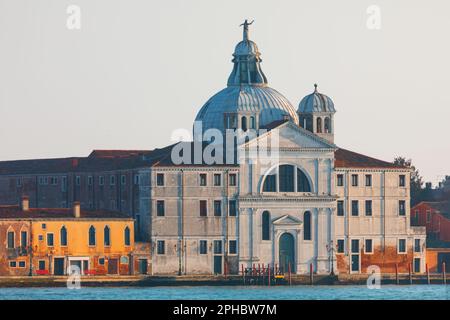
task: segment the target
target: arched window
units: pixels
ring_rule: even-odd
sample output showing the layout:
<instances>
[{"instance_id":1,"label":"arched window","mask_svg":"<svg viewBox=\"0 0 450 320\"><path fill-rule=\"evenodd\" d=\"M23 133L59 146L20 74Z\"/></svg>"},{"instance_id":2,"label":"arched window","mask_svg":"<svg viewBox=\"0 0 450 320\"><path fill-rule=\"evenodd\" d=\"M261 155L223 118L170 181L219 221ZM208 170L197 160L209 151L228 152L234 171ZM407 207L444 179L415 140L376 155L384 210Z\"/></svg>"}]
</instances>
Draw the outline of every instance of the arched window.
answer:
<instances>
[{"instance_id":1,"label":"arched window","mask_svg":"<svg viewBox=\"0 0 450 320\"><path fill-rule=\"evenodd\" d=\"M311 187L308 179L303 171L299 169L297 169L297 192L311 192Z\"/></svg>"},{"instance_id":2,"label":"arched window","mask_svg":"<svg viewBox=\"0 0 450 320\"><path fill-rule=\"evenodd\" d=\"M268 211L264 211L262 215L262 240L270 240L270 214Z\"/></svg>"},{"instance_id":3,"label":"arched window","mask_svg":"<svg viewBox=\"0 0 450 320\"><path fill-rule=\"evenodd\" d=\"M109 226L105 226L104 231L104 245L106 246L110 246L111 244L110 234L110 230Z\"/></svg>"},{"instance_id":4,"label":"arched window","mask_svg":"<svg viewBox=\"0 0 450 320\"><path fill-rule=\"evenodd\" d=\"M327 133L331 133L331 125L330 118L328 117L326 117L324 123L324 132Z\"/></svg>"},{"instance_id":5,"label":"arched window","mask_svg":"<svg viewBox=\"0 0 450 320\"><path fill-rule=\"evenodd\" d=\"M247 131L248 127L247 126L247 119L244 115L241 120L241 128L243 131Z\"/></svg>"},{"instance_id":6,"label":"arched window","mask_svg":"<svg viewBox=\"0 0 450 320\"><path fill-rule=\"evenodd\" d=\"M91 246L95 246L96 244L96 231L94 226L90 226L89 231L89 245Z\"/></svg>"},{"instance_id":7,"label":"arched window","mask_svg":"<svg viewBox=\"0 0 450 320\"><path fill-rule=\"evenodd\" d=\"M130 246L131 242L130 234L130 230L128 226L126 226L124 232L124 242L126 246Z\"/></svg>"},{"instance_id":8,"label":"arched window","mask_svg":"<svg viewBox=\"0 0 450 320\"><path fill-rule=\"evenodd\" d=\"M251 129L255 129L256 127L256 123L255 118L256 117L252 116L250 118L250 127Z\"/></svg>"},{"instance_id":9,"label":"arched window","mask_svg":"<svg viewBox=\"0 0 450 320\"><path fill-rule=\"evenodd\" d=\"M60 230L60 242L61 246L67 246L67 230L65 226L63 226Z\"/></svg>"},{"instance_id":10,"label":"arched window","mask_svg":"<svg viewBox=\"0 0 450 320\"><path fill-rule=\"evenodd\" d=\"M322 133L322 120L319 116L316 121L317 121L317 125L316 132L318 133Z\"/></svg>"},{"instance_id":11,"label":"arched window","mask_svg":"<svg viewBox=\"0 0 450 320\"><path fill-rule=\"evenodd\" d=\"M304 214L303 224L304 226L304 240L311 240L311 213L308 211L307 210Z\"/></svg>"},{"instance_id":12,"label":"arched window","mask_svg":"<svg viewBox=\"0 0 450 320\"><path fill-rule=\"evenodd\" d=\"M304 172L300 169L295 166L291 165L280 165L279 167L272 170L273 171L266 176L263 185L262 192L311 192L312 190L309 180ZM296 177L296 183L294 182ZM295 174L297 175L295 178Z\"/></svg>"},{"instance_id":13,"label":"arched window","mask_svg":"<svg viewBox=\"0 0 450 320\"><path fill-rule=\"evenodd\" d=\"M282 165L280 166L279 167L279 191L282 192L294 192L294 166L290 165Z\"/></svg>"}]
</instances>

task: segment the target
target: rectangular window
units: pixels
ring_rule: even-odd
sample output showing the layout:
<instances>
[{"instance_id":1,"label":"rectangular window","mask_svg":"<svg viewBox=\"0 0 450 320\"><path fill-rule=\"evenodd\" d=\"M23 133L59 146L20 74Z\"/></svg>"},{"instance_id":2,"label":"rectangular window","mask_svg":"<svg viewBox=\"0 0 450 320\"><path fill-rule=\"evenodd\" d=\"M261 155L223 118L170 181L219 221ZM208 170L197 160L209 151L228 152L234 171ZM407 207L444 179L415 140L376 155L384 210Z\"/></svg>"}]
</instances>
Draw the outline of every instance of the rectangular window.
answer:
<instances>
[{"instance_id":1,"label":"rectangular window","mask_svg":"<svg viewBox=\"0 0 450 320\"><path fill-rule=\"evenodd\" d=\"M10 261L9 263L9 267L12 268L16 268L17 266L17 262L15 261Z\"/></svg>"},{"instance_id":2,"label":"rectangular window","mask_svg":"<svg viewBox=\"0 0 450 320\"><path fill-rule=\"evenodd\" d=\"M140 183L140 178L138 174L134 175L134 183L135 185L139 185Z\"/></svg>"},{"instance_id":3,"label":"rectangular window","mask_svg":"<svg viewBox=\"0 0 450 320\"><path fill-rule=\"evenodd\" d=\"M44 231L46 228L46 223L42 223L42 224L41 226Z\"/></svg>"},{"instance_id":4,"label":"rectangular window","mask_svg":"<svg viewBox=\"0 0 450 320\"><path fill-rule=\"evenodd\" d=\"M21 247L26 247L28 244L28 235L26 231L21 231Z\"/></svg>"},{"instance_id":5,"label":"rectangular window","mask_svg":"<svg viewBox=\"0 0 450 320\"><path fill-rule=\"evenodd\" d=\"M357 200L352 200L352 216L358 216L359 214L359 201Z\"/></svg>"},{"instance_id":6,"label":"rectangular window","mask_svg":"<svg viewBox=\"0 0 450 320\"><path fill-rule=\"evenodd\" d=\"M372 243L373 245L372 239L365 239L365 249L364 247L365 253L373 253L373 247Z\"/></svg>"},{"instance_id":7,"label":"rectangular window","mask_svg":"<svg viewBox=\"0 0 450 320\"><path fill-rule=\"evenodd\" d=\"M157 200L157 216L164 216L165 214L165 205L164 200Z\"/></svg>"},{"instance_id":8,"label":"rectangular window","mask_svg":"<svg viewBox=\"0 0 450 320\"><path fill-rule=\"evenodd\" d=\"M405 187L406 185L406 176L404 175L400 175L399 178L399 186L401 187Z\"/></svg>"},{"instance_id":9,"label":"rectangular window","mask_svg":"<svg viewBox=\"0 0 450 320\"><path fill-rule=\"evenodd\" d=\"M344 175L342 174L338 174L337 177L337 186L344 186Z\"/></svg>"},{"instance_id":10,"label":"rectangular window","mask_svg":"<svg viewBox=\"0 0 450 320\"><path fill-rule=\"evenodd\" d=\"M58 181L58 177L51 177L50 181L51 185L57 185Z\"/></svg>"},{"instance_id":11,"label":"rectangular window","mask_svg":"<svg viewBox=\"0 0 450 320\"><path fill-rule=\"evenodd\" d=\"M345 245L344 247L345 241L342 239L338 239L337 242L337 253L344 253L345 249Z\"/></svg>"},{"instance_id":12,"label":"rectangular window","mask_svg":"<svg viewBox=\"0 0 450 320\"><path fill-rule=\"evenodd\" d=\"M99 265L104 265L105 263L105 258L99 258L98 261Z\"/></svg>"},{"instance_id":13,"label":"rectangular window","mask_svg":"<svg viewBox=\"0 0 450 320\"><path fill-rule=\"evenodd\" d=\"M365 203L365 215L368 216L372 216L372 200L366 200Z\"/></svg>"},{"instance_id":14,"label":"rectangular window","mask_svg":"<svg viewBox=\"0 0 450 320\"><path fill-rule=\"evenodd\" d=\"M214 216L220 216L222 215L222 211L221 204L222 204L221 200L214 200Z\"/></svg>"},{"instance_id":15,"label":"rectangular window","mask_svg":"<svg viewBox=\"0 0 450 320\"><path fill-rule=\"evenodd\" d=\"M405 216L406 214L406 204L405 200L399 200L399 215L401 216Z\"/></svg>"},{"instance_id":16,"label":"rectangular window","mask_svg":"<svg viewBox=\"0 0 450 320\"><path fill-rule=\"evenodd\" d=\"M165 253L165 241L163 240L158 240L157 243L157 254L162 255L166 254Z\"/></svg>"},{"instance_id":17,"label":"rectangular window","mask_svg":"<svg viewBox=\"0 0 450 320\"><path fill-rule=\"evenodd\" d=\"M237 209L236 200L229 200L229 216L237 216Z\"/></svg>"},{"instance_id":18,"label":"rectangular window","mask_svg":"<svg viewBox=\"0 0 450 320\"><path fill-rule=\"evenodd\" d=\"M8 249L12 249L15 248L15 233L13 231L9 231L7 234L7 247Z\"/></svg>"},{"instance_id":19,"label":"rectangular window","mask_svg":"<svg viewBox=\"0 0 450 320\"><path fill-rule=\"evenodd\" d=\"M99 185L102 186L104 185L104 176L99 176Z\"/></svg>"},{"instance_id":20,"label":"rectangular window","mask_svg":"<svg viewBox=\"0 0 450 320\"><path fill-rule=\"evenodd\" d=\"M237 254L237 241L235 240L229 240L229 254Z\"/></svg>"},{"instance_id":21,"label":"rectangular window","mask_svg":"<svg viewBox=\"0 0 450 320\"><path fill-rule=\"evenodd\" d=\"M371 187L372 185L372 175L365 175L365 186L367 187Z\"/></svg>"},{"instance_id":22,"label":"rectangular window","mask_svg":"<svg viewBox=\"0 0 450 320\"><path fill-rule=\"evenodd\" d=\"M202 254L207 254L207 240L200 240L199 245L199 253Z\"/></svg>"},{"instance_id":23,"label":"rectangular window","mask_svg":"<svg viewBox=\"0 0 450 320\"><path fill-rule=\"evenodd\" d=\"M207 215L207 200L200 200L199 205L200 203L200 216L202 217L206 217Z\"/></svg>"},{"instance_id":24,"label":"rectangular window","mask_svg":"<svg viewBox=\"0 0 450 320\"><path fill-rule=\"evenodd\" d=\"M23 186L22 185L22 178L17 178L16 182L16 186L19 187Z\"/></svg>"},{"instance_id":25,"label":"rectangular window","mask_svg":"<svg viewBox=\"0 0 450 320\"><path fill-rule=\"evenodd\" d=\"M164 186L164 174L162 173L158 173L157 176L157 186Z\"/></svg>"},{"instance_id":26,"label":"rectangular window","mask_svg":"<svg viewBox=\"0 0 450 320\"><path fill-rule=\"evenodd\" d=\"M46 270L46 261L44 260L39 260L38 263L38 270Z\"/></svg>"},{"instance_id":27,"label":"rectangular window","mask_svg":"<svg viewBox=\"0 0 450 320\"><path fill-rule=\"evenodd\" d=\"M344 216L344 201L340 200L338 200L337 203L337 216Z\"/></svg>"},{"instance_id":28,"label":"rectangular window","mask_svg":"<svg viewBox=\"0 0 450 320\"><path fill-rule=\"evenodd\" d=\"M214 240L214 254L222 254L222 241L220 240Z\"/></svg>"},{"instance_id":29,"label":"rectangular window","mask_svg":"<svg viewBox=\"0 0 450 320\"><path fill-rule=\"evenodd\" d=\"M421 240L419 239L415 239L414 242L414 251L417 252L421 252Z\"/></svg>"},{"instance_id":30,"label":"rectangular window","mask_svg":"<svg viewBox=\"0 0 450 320\"><path fill-rule=\"evenodd\" d=\"M80 176L76 176L75 180L76 186L80 186L81 182L81 177Z\"/></svg>"},{"instance_id":31,"label":"rectangular window","mask_svg":"<svg viewBox=\"0 0 450 320\"><path fill-rule=\"evenodd\" d=\"M126 175L121 175L121 185L126 185Z\"/></svg>"},{"instance_id":32,"label":"rectangular window","mask_svg":"<svg viewBox=\"0 0 450 320\"><path fill-rule=\"evenodd\" d=\"M92 176L88 176L88 186L92 186L93 184L93 177Z\"/></svg>"},{"instance_id":33,"label":"rectangular window","mask_svg":"<svg viewBox=\"0 0 450 320\"><path fill-rule=\"evenodd\" d=\"M230 174L229 177L229 186L236 186L236 174Z\"/></svg>"},{"instance_id":34,"label":"rectangular window","mask_svg":"<svg viewBox=\"0 0 450 320\"><path fill-rule=\"evenodd\" d=\"M24 261L19 261L19 265L18 263L19 268L25 268L26 266L26 262Z\"/></svg>"},{"instance_id":35,"label":"rectangular window","mask_svg":"<svg viewBox=\"0 0 450 320\"><path fill-rule=\"evenodd\" d=\"M214 186L221 186L221 174L214 174Z\"/></svg>"},{"instance_id":36,"label":"rectangular window","mask_svg":"<svg viewBox=\"0 0 450 320\"><path fill-rule=\"evenodd\" d=\"M356 187L357 185L358 187L358 176L357 174L353 174L351 177L352 181L352 186Z\"/></svg>"},{"instance_id":37,"label":"rectangular window","mask_svg":"<svg viewBox=\"0 0 450 320\"><path fill-rule=\"evenodd\" d=\"M406 253L406 239L399 239L398 242L398 253Z\"/></svg>"},{"instance_id":38,"label":"rectangular window","mask_svg":"<svg viewBox=\"0 0 450 320\"><path fill-rule=\"evenodd\" d=\"M426 212L426 222L429 223L431 222L431 212L432 211L428 210Z\"/></svg>"},{"instance_id":39,"label":"rectangular window","mask_svg":"<svg viewBox=\"0 0 450 320\"><path fill-rule=\"evenodd\" d=\"M54 237L53 233L47 233L47 246L52 247L54 246Z\"/></svg>"},{"instance_id":40,"label":"rectangular window","mask_svg":"<svg viewBox=\"0 0 450 320\"><path fill-rule=\"evenodd\" d=\"M112 175L110 177L110 185L115 185L115 177L116 176Z\"/></svg>"},{"instance_id":41,"label":"rectangular window","mask_svg":"<svg viewBox=\"0 0 450 320\"><path fill-rule=\"evenodd\" d=\"M201 186L207 186L207 174L200 174L199 176L200 182L199 181L200 185Z\"/></svg>"},{"instance_id":42,"label":"rectangular window","mask_svg":"<svg viewBox=\"0 0 450 320\"><path fill-rule=\"evenodd\" d=\"M351 241L351 252L354 253L359 253L359 241L358 239L354 239L352 240Z\"/></svg>"},{"instance_id":43,"label":"rectangular window","mask_svg":"<svg viewBox=\"0 0 450 320\"><path fill-rule=\"evenodd\" d=\"M60 179L62 179L61 182L61 188L62 192L66 192L67 190L67 178L68 177L64 176Z\"/></svg>"}]
</instances>

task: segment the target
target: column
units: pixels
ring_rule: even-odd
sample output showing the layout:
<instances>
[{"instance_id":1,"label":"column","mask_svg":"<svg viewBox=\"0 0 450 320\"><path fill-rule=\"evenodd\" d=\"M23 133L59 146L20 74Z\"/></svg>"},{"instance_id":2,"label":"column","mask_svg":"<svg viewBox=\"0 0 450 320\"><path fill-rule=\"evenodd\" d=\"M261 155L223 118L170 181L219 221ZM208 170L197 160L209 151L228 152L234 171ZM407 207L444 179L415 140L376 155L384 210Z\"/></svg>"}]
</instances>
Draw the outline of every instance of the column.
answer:
<instances>
[{"instance_id":1,"label":"column","mask_svg":"<svg viewBox=\"0 0 450 320\"><path fill-rule=\"evenodd\" d=\"M318 250L317 257L317 273L328 273L328 253L327 248L329 235L328 232L327 210L320 208L316 211L317 213L317 221L318 225L317 228L318 232L317 239L317 246Z\"/></svg>"}]
</instances>

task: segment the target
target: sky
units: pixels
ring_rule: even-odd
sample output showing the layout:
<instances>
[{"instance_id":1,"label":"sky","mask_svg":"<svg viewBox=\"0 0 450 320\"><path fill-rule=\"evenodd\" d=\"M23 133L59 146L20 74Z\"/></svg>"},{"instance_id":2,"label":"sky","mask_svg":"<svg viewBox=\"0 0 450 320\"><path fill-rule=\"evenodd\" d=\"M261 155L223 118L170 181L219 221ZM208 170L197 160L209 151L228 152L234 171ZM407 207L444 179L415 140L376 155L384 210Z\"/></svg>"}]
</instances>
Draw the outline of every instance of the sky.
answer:
<instances>
[{"instance_id":1,"label":"sky","mask_svg":"<svg viewBox=\"0 0 450 320\"><path fill-rule=\"evenodd\" d=\"M450 43L448 39L450 2L445 0L379 0L308 1L302 0L226 0L152 0L0 0L0 160L85 156L95 149L152 149L170 144L172 132L183 127L190 131L196 114L209 97L225 87L232 65L231 60L234 47L242 38L242 29L238 26L245 19L256 20L250 27L250 38L256 42L261 52L263 70L271 86L286 96L296 109L301 98L313 91L313 84L318 82L318 89L332 98L337 110L335 118L335 141L338 146L391 162L397 155L411 158L426 180L435 183L450 173L449 121L450 117ZM80 29L67 28L74 15L67 8L74 5L80 10Z\"/></svg>"}]
</instances>

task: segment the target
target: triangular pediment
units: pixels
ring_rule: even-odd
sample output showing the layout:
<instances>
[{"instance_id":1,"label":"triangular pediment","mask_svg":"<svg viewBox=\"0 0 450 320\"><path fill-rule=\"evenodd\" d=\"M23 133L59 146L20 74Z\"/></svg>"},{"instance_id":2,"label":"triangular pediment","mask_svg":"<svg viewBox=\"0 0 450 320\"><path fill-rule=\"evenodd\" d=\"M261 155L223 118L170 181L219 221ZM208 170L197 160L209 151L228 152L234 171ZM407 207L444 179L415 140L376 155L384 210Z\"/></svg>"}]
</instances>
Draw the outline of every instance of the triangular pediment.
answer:
<instances>
[{"instance_id":1,"label":"triangular pediment","mask_svg":"<svg viewBox=\"0 0 450 320\"><path fill-rule=\"evenodd\" d=\"M302 224L302 222L296 218L290 215L285 215L280 217L279 217L272 221L274 222L271 222L275 225L297 225Z\"/></svg>"},{"instance_id":2,"label":"triangular pediment","mask_svg":"<svg viewBox=\"0 0 450 320\"><path fill-rule=\"evenodd\" d=\"M264 139L268 140L267 145L271 145L272 137L277 135L278 144L280 149L336 149L335 145L320 137L302 128L291 122L287 122L254 139L245 144L248 147L252 147L261 144L265 144Z\"/></svg>"}]
</instances>

